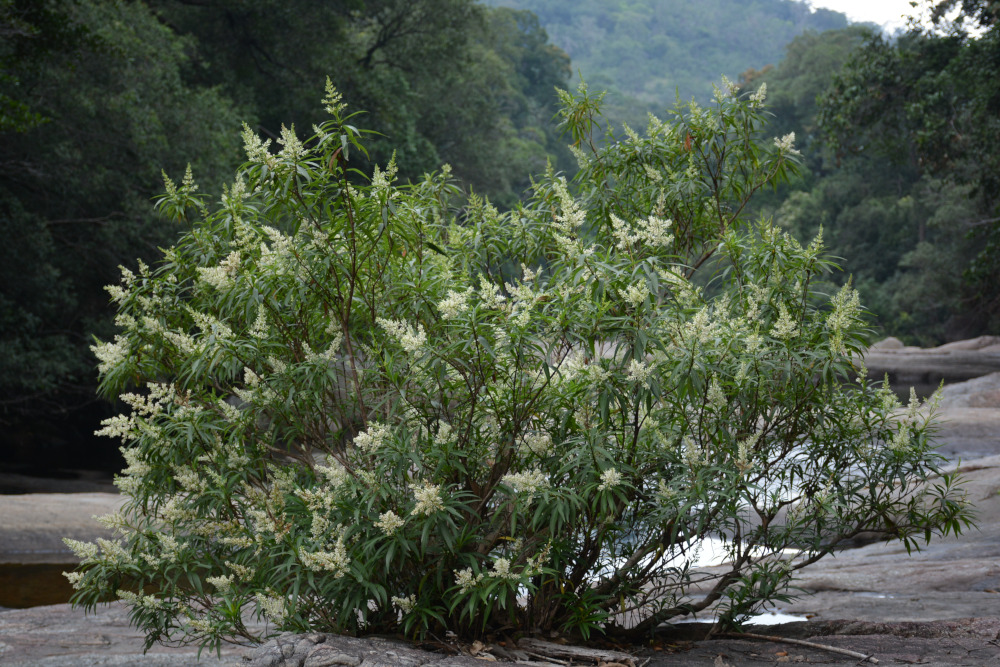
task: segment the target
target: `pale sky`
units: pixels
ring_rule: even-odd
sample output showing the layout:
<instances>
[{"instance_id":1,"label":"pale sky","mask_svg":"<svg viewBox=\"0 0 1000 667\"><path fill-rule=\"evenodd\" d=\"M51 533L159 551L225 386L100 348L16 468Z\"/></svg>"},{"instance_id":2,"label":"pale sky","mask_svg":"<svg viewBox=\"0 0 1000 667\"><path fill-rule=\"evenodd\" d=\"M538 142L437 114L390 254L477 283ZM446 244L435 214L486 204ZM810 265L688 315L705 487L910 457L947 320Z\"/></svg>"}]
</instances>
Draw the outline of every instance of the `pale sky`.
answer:
<instances>
[{"instance_id":1,"label":"pale sky","mask_svg":"<svg viewBox=\"0 0 1000 667\"><path fill-rule=\"evenodd\" d=\"M811 0L810 5L815 8L821 7L842 12L847 15L850 20L860 22L871 22L880 25L890 33L897 28L904 27L906 22L904 16L908 16L916 11L910 5L909 0Z\"/></svg>"}]
</instances>

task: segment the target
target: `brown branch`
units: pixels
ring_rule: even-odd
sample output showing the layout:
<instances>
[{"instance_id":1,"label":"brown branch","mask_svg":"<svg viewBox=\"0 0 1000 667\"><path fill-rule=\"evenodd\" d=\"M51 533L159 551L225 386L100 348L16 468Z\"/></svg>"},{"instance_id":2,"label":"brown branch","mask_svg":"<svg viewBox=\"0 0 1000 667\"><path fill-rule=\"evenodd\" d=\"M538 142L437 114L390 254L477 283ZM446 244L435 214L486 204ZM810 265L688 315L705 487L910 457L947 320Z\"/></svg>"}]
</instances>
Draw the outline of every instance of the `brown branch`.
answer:
<instances>
[{"instance_id":1,"label":"brown branch","mask_svg":"<svg viewBox=\"0 0 1000 667\"><path fill-rule=\"evenodd\" d=\"M828 645L811 642L803 640L751 633L724 633L716 636L738 639L743 638L785 643L823 650L848 656L853 658L857 658L861 662L867 661L873 664L879 664L879 660L870 655L841 648Z\"/></svg>"}]
</instances>

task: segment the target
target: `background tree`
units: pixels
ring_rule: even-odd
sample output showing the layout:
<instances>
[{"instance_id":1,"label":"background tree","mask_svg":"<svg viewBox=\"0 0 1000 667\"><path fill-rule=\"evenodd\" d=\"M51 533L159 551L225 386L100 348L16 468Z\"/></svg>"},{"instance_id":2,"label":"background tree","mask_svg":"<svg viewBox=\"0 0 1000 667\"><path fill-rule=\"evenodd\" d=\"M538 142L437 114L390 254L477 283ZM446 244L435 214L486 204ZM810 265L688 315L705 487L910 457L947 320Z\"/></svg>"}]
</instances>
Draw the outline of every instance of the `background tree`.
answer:
<instances>
[{"instance_id":1,"label":"background tree","mask_svg":"<svg viewBox=\"0 0 1000 667\"><path fill-rule=\"evenodd\" d=\"M723 73L733 79L749 67L760 67L780 61L783 47L804 30L822 31L847 27L845 15L825 9L811 9L807 4L790 0L709 0L693 3L676 0L643 0L626 2L618 0L492 0L488 3L530 10L536 14L556 44L565 49L573 61L574 71L578 71L593 90L608 90L604 115L618 124L623 120L638 128L644 127L647 110L657 113L672 106L676 98L709 102L711 86Z\"/></svg>"},{"instance_id":2,"label":"background tree","mask_svg":"<svg viewBox=\"0 0 1000 667\"><path fill-rule=\"evenodd\" d=\"M944 331L947 336L967 336L1000 328L1000 299L995 284L1000 275L997 252L1000 247L1000 103L1000 32L996 23L996 2L967 2L960 5L961 13L947 33L915 29L893 43L875 35L838 75L822 103L821 122L830 141L842 155L872 154L892 160L898 171L926 183L940 182L956 197L947 197L946 206L954 217L930 216L936 225L920 224L916 236L920 243L932 244L920 250L924 257L936 250L950 253L948 262L961 276L961 301L953 301ZM960 7L958 2L934 3L934 15L941 26L945 10ZM981 31L973 37L962 28L971 23Z\"/></svg>"},{"instance_id":3,"label":"background tree","mask_svg":"<svg viewBox=\"0 0 1000 667\"><path fill-rule=\"evenodd\" d=\"M161 169L180 178L188 159L211 187L219 187L222 172L233 167L238 146L231 136L239 118L232 104L215 89L186 83L183 42L168 30L140 3L77 0L5 1L0 7L0 73L2 116L0 134L0 288L0 419L4 419L8 452L23 439L32 448L57 435L22 420L44 415L41 424L50 424L68 410L94 401L95 378L88 346L92 335L108 332L111 322L103 286L119 265L150 254L176 236L177 228L154 217L150 198L162 186Z\"/></svg>"},{"instance_id":4,"label":"background tree","mask_svg":"<svg viewBox=\"0 0 1000 667\"><path fill-rule=\"evenodd\" d=\"M538 21L530 13L488 8L468 0L378 0L367 3L259 0L249 3L235 0L189 3L178 0L157 0L151 4L159 17L179 34L193 36L198 51L192 56L201 66L195 71L197 82L220 86L254 113L258 130L271 137L278 137L282 123L306 130L320 120L309 101L321 94L318 85L328 74L338 87L368 111L368 122L381 128L384 138L374 138L367 147L374 162L386 162L395 150L405 178L415 178L443 163L451 164L457 176L472 187L509 206L519 199L527 183L515 180L543 165L549 155L569 166L551 121L555 111L555 87L565 85L569 75L569 57L551 45Z\"/></svg>"}]
</instances>

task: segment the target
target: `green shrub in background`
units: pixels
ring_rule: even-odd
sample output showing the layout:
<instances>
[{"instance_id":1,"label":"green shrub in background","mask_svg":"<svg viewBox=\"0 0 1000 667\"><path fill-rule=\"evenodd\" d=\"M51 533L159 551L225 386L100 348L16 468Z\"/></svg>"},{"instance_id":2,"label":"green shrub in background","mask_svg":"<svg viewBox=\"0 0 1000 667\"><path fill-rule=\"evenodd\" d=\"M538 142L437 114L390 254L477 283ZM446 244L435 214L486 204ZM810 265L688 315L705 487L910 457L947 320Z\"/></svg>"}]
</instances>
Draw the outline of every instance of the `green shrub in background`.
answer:
<instances>
[{"instance_id":1,"label":"green shrub in background","mask_svg":"<svg viewBox=\"0 0 1000 667\"><path fill-rule=\"evenodd\" d=\"M132 411L106 422L103 433L123 439L129 466L117 481L128 502L104 523L119 530L120 542L72 543L84 562L71 577L81 607L121 597L149 641L186 640L213 647L225 638L257 639L245 619L266 618L268 632L318 630L355 633L452 631L467 636L494 629L642 634L665 621L709 610L731 625L786 595L795 573L861 531L880 530L908 545L968 526L970 511L950 477L925 488L941 462L916 399L903 411L890 389L848 380L866 335L856 295L849 287L830 297L816 286L829 268L818 239L806 248L768 223L743 221L740 211L754 192L784 177L797 160L791 137L762 141L764 92L737 98L727 81L711 108L679 107L668 123L651 117L645 139L630 130L598 149L588 139L600 102L586 93L563 94L563 116L583 168L572 186L551 171L538 178L529 202L505 214L473 196L461 208L446 169L413 185L395 185L392 162L369 179L350 169L364 139L331 86L324 104L332 117L303 142L288 128L274 147L246 130L247 162L214 211L202 204L191 181L171 185L159 208L192 227L155 268L144 266L109 289L118 306L119 336L95 347L106 393L121 396ZM695 556L706 537L721 539L725 566L699 571Z\"/></svg>"}]
</instances>

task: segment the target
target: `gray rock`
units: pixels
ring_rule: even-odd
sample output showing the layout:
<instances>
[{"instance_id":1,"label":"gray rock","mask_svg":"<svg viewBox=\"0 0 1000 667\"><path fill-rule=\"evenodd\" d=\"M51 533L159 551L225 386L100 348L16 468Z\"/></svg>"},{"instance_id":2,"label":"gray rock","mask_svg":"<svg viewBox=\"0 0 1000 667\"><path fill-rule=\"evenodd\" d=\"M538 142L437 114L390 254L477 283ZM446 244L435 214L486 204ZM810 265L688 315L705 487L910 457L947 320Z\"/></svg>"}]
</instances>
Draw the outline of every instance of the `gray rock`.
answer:
<instances>
[{"instance_id":1,"label":"gray rock","mask_svg":"<svg viewBox=\"0 0 1000 667\"><path fill-rule=\"evenodd\" d=\"M242 658L252 650L248 647L223 645L220 655L204 651L199 659L197 646L174 647L156 646L143 653L144 640L140 633L130 627L128 610L121 604L102 605L89 615L64 604L0 612L0 665L15 667L90 667L96 665L135 665L143 667L163 667L179 665L204 665L212 667L243 664Z\"/></svg>"},{"instance_id":2,"label":"gray rock","mask_svg":"<svg viewBox=\"0 0 1000 667\"><path fill-rule=\"evenodd\" d=\"M901 350L904 346L901 340L895 337L889 337L871 345L870 350L876 351Z\"/></svg>"},{"instance_id":3,"label":"gray rock","mask_svg":"<svg viewBox=\"0 0 1000 667\"><path fill-rule=\"evenodd\" d=\"M948 385L943 388L939 405L942 409L963 408L981 408L1000 409L1000 372L996 372L956 384Z\"/></svg>"},{"instance_id":4,"label":"gray rock","mask_svg":"<svg viewBox=\"0 0 1000 667\"><path fill-rule=\"evenodd\" d=\"M0 563L69 563L79 561L63 541L64 536L83 541L93 541L98 537L111 538L112 534L93 519L94 515L103 515L116 511L125 500L122 496L110 493L92 493L0 495Z\"/></svg>"},{"instance_id":5,"label":"gray rock","mask_svg":"<svg viewBox=\"0 0 1000 667\"><path fill-rule=\"evenodd\" d=\"M904 347L898 339L890 338L872 345L864 355L864 362L872 378L877 380L887 375L894 385L918 385L922 387L932 387L943 381L947 383L963 381L1000 371L1000 336L983 336L978 338L950 343L934 348Z\"/></svg>"},{"instance_id":6,"label":"gray rock","mask_svg":"<svg viewBox=\"0 0 1000 667\"><path fill-rule=\"evenodd\" d=\"M406 643L378 637L356 638L329 634L325 635L284 635L268 642L257 649L248 658L248 667L418 667L425 665L460 667L481 667L483 661L459 656L446 656L417 649Z\"/></svg>"},{"instance_id":7,"label":"gray rock","mask_svg":"<svg viewBox=\"0 0 1000 667\"><path fill-rule=\"evenodd\" d=\"M311 651L304 664L303 667L332 667L336 666L359 667L362 663L362 658L355 654L351 654L343 652L332 646L318 646Z\"/></svg>"}]
</instances>

